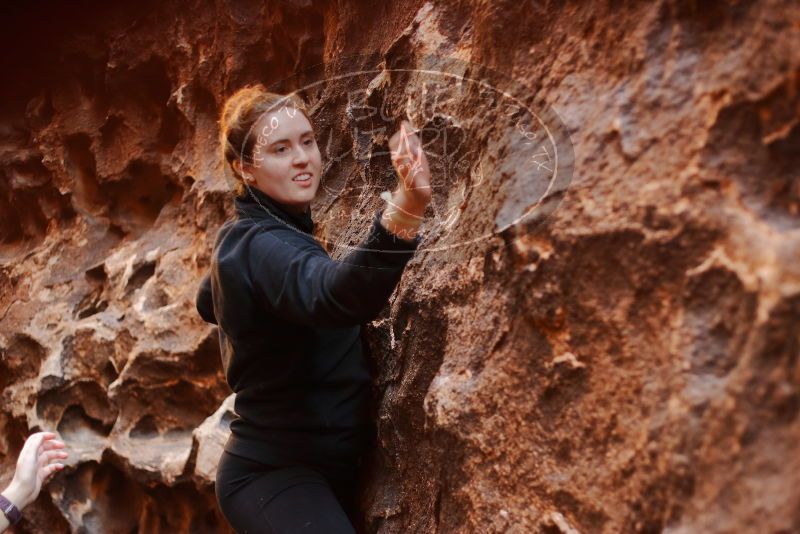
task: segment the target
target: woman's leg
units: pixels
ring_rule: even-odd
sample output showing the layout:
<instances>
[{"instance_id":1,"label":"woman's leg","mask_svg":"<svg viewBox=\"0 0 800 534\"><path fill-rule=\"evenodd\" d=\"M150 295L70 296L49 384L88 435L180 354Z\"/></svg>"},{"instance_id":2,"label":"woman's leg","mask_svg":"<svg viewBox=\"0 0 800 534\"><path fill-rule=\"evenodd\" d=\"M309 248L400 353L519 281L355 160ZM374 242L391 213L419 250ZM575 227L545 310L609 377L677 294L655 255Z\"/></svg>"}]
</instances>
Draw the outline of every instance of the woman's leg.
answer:
<instances>
[{"instance_id":1,"label":"woman's leg","mask_svg":"<svg viewBox=\"0 0 800 534\"><path fill-rule=\"evenodd\" d=\"M261 512L264 522L272 528L265 532L283 533L321 533L352 534L356 532L329 485L316 482L302 482L284 489L265 504Z\"/></svg>"},{"instance_id":2,"label":"woman's leg","mask_svg":"<svg viewBox=\"0 0 800 534\"><path fill-rule=\"evenodd\" d=\"M355 533L354 529L327 481L318 472L302 467L273 468L225 452L221 458L217 473L216 493L221 510L233 528L240 533L277 533L292 532L315 533Z\"/></svg>"}]
</instances>

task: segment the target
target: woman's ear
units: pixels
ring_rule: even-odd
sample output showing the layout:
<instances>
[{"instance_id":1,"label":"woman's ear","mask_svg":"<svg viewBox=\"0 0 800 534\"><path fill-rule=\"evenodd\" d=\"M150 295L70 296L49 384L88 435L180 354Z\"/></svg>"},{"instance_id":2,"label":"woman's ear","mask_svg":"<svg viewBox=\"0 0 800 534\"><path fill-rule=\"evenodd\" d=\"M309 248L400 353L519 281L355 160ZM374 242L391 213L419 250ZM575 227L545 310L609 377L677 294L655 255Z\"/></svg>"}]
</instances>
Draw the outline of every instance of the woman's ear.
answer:
<instances>
[{"instance_id":1,"label":"woman's ear","mask_svg":"<svg viewBox=\"0 0 800 534\"><path fill-rule=\"evenodd\" d=\"M242 177L245 182L254 184L255 180L252 175L244 171L241 162L238 160L234 160L232 163L234 170Z\"/></svg>"}]
</instances>

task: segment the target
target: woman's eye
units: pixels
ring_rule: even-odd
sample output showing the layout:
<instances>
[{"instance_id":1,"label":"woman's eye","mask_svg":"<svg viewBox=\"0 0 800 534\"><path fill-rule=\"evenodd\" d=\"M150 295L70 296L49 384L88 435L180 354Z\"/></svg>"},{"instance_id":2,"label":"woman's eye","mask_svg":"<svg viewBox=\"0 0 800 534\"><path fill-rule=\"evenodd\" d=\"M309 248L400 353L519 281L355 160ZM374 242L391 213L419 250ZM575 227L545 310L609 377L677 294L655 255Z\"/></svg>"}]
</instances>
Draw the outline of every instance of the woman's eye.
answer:
<instances>
[{"instance_id":1,"label":"woman's eye","mask_svg":"<svg viewBox=\"0 0 800 534\"><path fill-rule=\"evenodd\" d=\"M278 153L282 153L286 151L287 150L287 146L282 146L275 148L275 152ZM305 142L306 146L311 146L314 142L315 144L315 139L307 139Z\"/></svg>"}]
</instances>

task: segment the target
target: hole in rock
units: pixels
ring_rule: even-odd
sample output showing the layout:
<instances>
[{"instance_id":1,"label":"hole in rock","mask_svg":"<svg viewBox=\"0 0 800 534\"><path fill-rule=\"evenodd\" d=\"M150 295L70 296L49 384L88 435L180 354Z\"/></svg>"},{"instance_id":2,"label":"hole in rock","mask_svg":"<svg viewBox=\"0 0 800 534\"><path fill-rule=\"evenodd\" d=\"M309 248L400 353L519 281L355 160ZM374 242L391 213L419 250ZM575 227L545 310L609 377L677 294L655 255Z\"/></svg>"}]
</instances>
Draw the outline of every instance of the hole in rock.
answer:
<instances>
[{"instance_id":1,"label":"hole in rock","mask_svg":"<svg viewBox=\"0 0 800 534\"><path fill-rule=\"evenodd\" d=\"M167 203L180 199L181 188L161 173L158 165L135 160L129 164L121 180L103 183L100 188L106 203L105 208L112 223L122 229L126 233L140 233L152 226Z\"/></svg>"},{"instance_id":2,"label":"hole in rock","mask_svg":"<svg viewBox=\"0 0 800 534\"><path fill-rule=\"evenodd\" d=\"M102 375L108 385L113 382L118 378L119 374L116 369L112 361L107 361L102 370Z\"/></svg>"},{"instance_id":3,"label":"hole in rock","mask_svg":"<svg viewBox=\"0 0 800 534\"><path fill-rule=\"evenodd\" d=\"M110 428L116 420L118 410L109 403L106 389L98 383L93 381L78 381L65 384L60 377L52 377L60 379L54 382L53 388L40 393L36 403L36 410L37 416L51 426L56 426L61 420L66 408L73 406L79 406L87 413L89 418L100 421L102 425Z\"/></svg>"},{"instance_id":4,"label":"hole in rock","mask_svg":"<svg viewBox=\"0 0 800 534\"><path fill-rule=\"evenodd\" d=\"M176 146L182 138L187 138L191 127L181 111L174 105L170 105L164 109L161 119L161 127L159 132L157 145L159 150L163 153L167 154L172 153Z\"/></svg>"},{"instance_id":5,"label":"hole in rock","mask_svg":"<svg viewBox=\"0 0 800 534\"><path fill-rule=\"evenodd\" d=\"M104 311L108 307L108 302L102 298L102 288L98 288L86 295L77 305L74 312L74 316L78 319L83 319Z\"/></svg>"},{"instance_id":6,"label":"hole in rock","mask_svg":"<svg viewBox=\"0 0 800 534\"><path fill-rule=\"evenodd\" d=\"M169 304L169 296L160 288L155 288L148 294L143 307L145 311L149 311L161 308Z\"/></svg>"},{"instance_id":7,"label":"hole in rock","mask_svg":"<svg viewBox=\"0 0 800 534\"><path fill-rule=\"evenodd\" d=\"M88 439L96 439L97 436L106 437L110 433L112 425L104 423L87 415L82 407L74 404L65 410L58 424L57 429L60 434L66 439L72 441L84 441Z\"/></svg>"},{"instance_id":8,"label":"hole in rock","mask_svg":"<svg viewBox=\"0 0 800 534\"><path fill-rule=\"evenodd\" d=\"M34 339L24 334L16 334L12 337L8 346L4 349L0 350L0 359L9 371L9 375L13 377L14 382L22 381L35 377L39 372L39 367L47 352L45 348ZM9 378L7 382L11 383L13 379ZM6 380L0 378L0 381L5 382Z\"/></svg>"},{"instance_id":9,"label":"hole in rock","mask_svg":"<svg viewBox=\"0 0 800 534\"><path fill-rule=\"evenodd\" d=\"M132 438L136 438L143 439L156 437L159 433L159 431L154 419L151 415L146 415L138 421L128 434Z\"/></svg>"},{"instance_id":10,"label":"hole in rock","mask_svg":"<svg viewBox=\"0 0 800 534\"><path fill-rule=\"evenodd\" d=\"M90 282L101 283L105 282L107 279L107 275L104 264L100 264L87 270L85 274L87 278Z\"/></svg>"},{"instance_id":11,"label":"hole in rock","mask_svg":"<svg viewBox=\"0 0 800 534\"><path fill-rule=\"evenodd\" d=\"M81 133L68 136L64 139L65 155L64 163L67 171L73 180L72 201L76 211L95 213L102 209L103 204L99 190L96 174L96 163L91 148L91 140L88 135Z\"/></svg>"},{"instance_id":12,"label":"hole in rock","mask_svg":"<svg viewBox=\"0 0 800 534\"><path fill-rule=\"evenodd\" d=\"M156 261L147 261L135 268L126 285L126 291L129 292L135 291L143 286L147 280L151 278L155 273L156 265Z\"/></svg>"}]
</instances>

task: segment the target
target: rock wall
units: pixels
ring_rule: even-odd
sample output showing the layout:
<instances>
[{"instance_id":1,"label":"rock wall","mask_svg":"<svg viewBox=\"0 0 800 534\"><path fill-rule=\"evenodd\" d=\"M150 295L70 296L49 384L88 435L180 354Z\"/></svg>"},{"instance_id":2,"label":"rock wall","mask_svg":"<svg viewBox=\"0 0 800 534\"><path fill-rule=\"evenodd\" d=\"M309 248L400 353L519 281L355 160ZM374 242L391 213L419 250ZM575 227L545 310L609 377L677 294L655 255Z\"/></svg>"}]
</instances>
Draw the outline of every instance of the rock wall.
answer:
<instances>
[{"instance_id":1,"label":"rock wall","mask_svg":"<svg viewBox=\"0 0 800 534\"><path fill-rule=\"evenodd\" d=\"M6 484L25 435L34 428L56 428L72 452L70 463L29 510L18 532L226 532L211 486L232 405L221 371L216 333L193 310L196 285L207 270L215 232L232 208L217 156L215 121L224 99L244 83L259 81L287 91L317 80L303 69L314 65L332 80L346 69L425 69L438 58L457 57L476 78L500 72L495 88L526 87L521 97L531 109L551 111L571 140L560 138L572 180L544 216L505 225L520 200L512 186L526 170L506 122L466 97L456 99L445 116L465 119L441 128L462 137L462 150L488 172L479 184L472 169L443 180L447 166L437 165L434 220L457 204L459 216L446 236L432 230L383 316L365 329L375 368L379 436L362 497L369 532L800 532L800 175L800 5L793 1L521 2L219 2L39 3L9 7L2 22L0 126L0 380L4 408L0 417L0 483ZM392 179L379 134L354 135L348 83L334 81L313 95L319 135L329 156L325 186L313 208L323 231L338 243L356 242ZM419 91L417 78L396 74L361 78L368 98L396 104Z\"/></svg>"}]
</instances>

